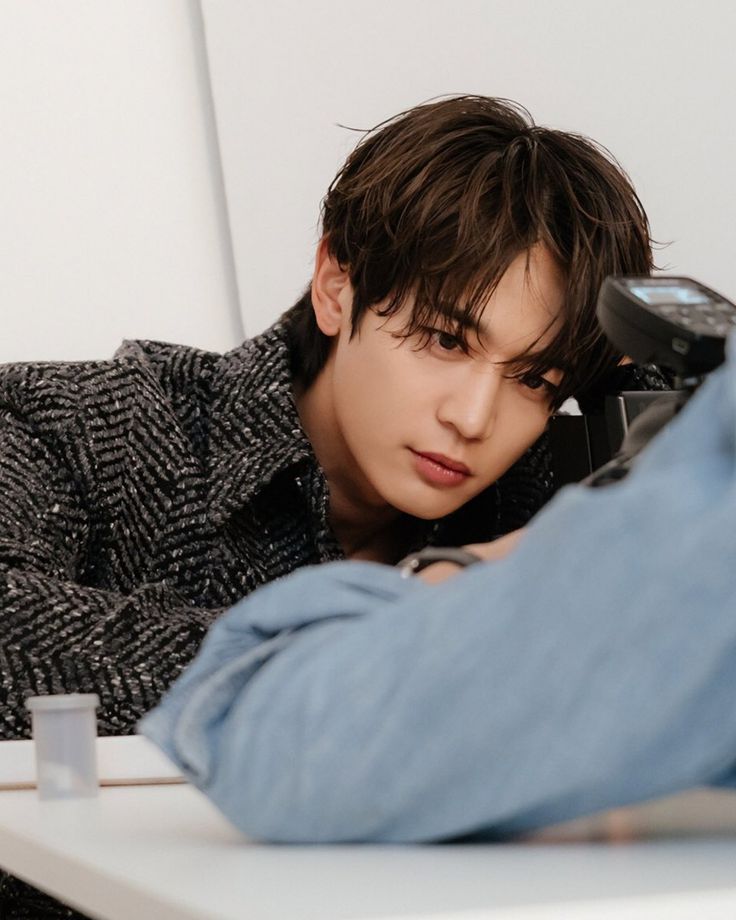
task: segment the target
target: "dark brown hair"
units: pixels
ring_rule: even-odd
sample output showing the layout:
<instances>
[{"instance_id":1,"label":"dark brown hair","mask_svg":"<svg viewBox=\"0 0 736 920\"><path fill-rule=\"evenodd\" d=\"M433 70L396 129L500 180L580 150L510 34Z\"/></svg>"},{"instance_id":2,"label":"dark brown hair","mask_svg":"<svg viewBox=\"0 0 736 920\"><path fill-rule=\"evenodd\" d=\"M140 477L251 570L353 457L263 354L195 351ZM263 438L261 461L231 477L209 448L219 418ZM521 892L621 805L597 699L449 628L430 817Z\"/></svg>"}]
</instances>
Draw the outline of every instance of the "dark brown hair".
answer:
<instances>
[{"instance_id":1,"label":"dark brown hair","mask_svg":"<svg viewBox=\"0 0 736 920\"><path fill-rule=\"evenodd\" d=\"M377 126L363 137L329 187L322 209L322 227L330 253L349 274L353 289L352 329L354 335L366 310L381 304L380 315L393 314L412 294L415 304L405 334L438 324L449 308L462 316L463 326L476 327L486 301L515 257L542 242L554 256L567 279L563 323L550 344L512 359L513 373L542 374L554 367L565 372L556 403L591 386L621 358L605 341L594 314L601 281L609 274L648 274L653 266L647 216L628 177L609 152L584 136L537 126L525 108L508 100L463 95L419 105ZM332 341L317 328L309 289L285 316L292 337L296 375L307 387L323 367Z\"/></svg>"}]
</instances>

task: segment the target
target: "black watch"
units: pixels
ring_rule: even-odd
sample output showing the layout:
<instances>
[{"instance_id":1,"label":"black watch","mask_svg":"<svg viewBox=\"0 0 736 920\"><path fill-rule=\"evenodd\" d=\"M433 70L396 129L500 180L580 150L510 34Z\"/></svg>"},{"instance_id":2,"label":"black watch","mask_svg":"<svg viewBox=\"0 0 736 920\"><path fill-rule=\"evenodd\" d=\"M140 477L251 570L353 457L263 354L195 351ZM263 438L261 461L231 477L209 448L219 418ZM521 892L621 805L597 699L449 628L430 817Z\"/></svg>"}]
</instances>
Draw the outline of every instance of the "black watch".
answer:
<instances>
[{"instance_id":1,"label":"black watch","mask_svg":"<svg viewBox=\"0 0 736 920\"><path fill-rule=\"evenodd\" d=\"M409 577L438 562L450 562L460 567L464 568L482 561L482 557L470 551L464 549L451 547L427 547L419 551L408 555L397 564L402 577Z\"/></svg>"}]
</instances>

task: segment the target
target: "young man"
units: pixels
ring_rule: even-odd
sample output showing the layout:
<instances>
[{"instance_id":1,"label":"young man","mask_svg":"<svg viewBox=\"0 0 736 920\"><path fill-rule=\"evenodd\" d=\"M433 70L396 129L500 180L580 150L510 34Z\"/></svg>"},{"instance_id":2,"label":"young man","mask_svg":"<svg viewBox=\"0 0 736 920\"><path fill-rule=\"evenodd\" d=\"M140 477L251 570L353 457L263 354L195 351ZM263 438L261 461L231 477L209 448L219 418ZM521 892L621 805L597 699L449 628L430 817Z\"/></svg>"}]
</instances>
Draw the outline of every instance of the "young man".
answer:
<instances>
[{"instance_id":1,"label":"young man","mask_svg":"<svg viewBox=\"0 0 736 920\"><path fill-rule=\"evenodd\" d=\"M593 308L601 280L610 273L646 273L652 266L646 217L628 179L604 152L582 137L535 127L523 108L485 97L461 97L417 107L379 127L359 144L328 191L311 290L276 326L224 356L162 343L127 342L111 361L47 365L10 365L0 369L0 604L2 611L0 737L19 737L29 730L23 700L29 694L93 690L101 695L100 728L104 734L129 732L193 656L207 629L223 610L258 586L304 565L348 558L394 563L413 548L487 540L523 525L548 497L551 482L543 433L550 414L570 393L589 398L605 385L631 388L660 382L635 368L621 368L597 327Z\"/></svg>"}]
</instances>

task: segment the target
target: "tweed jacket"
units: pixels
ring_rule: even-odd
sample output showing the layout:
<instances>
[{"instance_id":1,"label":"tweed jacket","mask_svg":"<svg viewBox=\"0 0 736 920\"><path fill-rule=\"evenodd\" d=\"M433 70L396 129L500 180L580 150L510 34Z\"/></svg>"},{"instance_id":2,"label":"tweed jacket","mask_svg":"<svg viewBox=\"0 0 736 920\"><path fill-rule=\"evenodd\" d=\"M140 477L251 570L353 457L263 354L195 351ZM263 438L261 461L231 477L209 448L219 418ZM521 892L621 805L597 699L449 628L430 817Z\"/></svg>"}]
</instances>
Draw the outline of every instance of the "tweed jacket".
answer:
<instances>
[{"instance_id":1,"label":"tweed jacket","mask_svg":"<svg viewBox=\"0 0 736 920\"><path fill-rule=\"evenodd\" d=\"M208 627L221 611L255 588L302 566L342 558L343 553L328 523L328 486L299 420L293 398L288 337L284 325L280 323L225 355L174 345L141 341L126 342L110 361L8 365L0 368L0 609L3 627L0 642L0 738L26 737L30 727L23 703L27 695L80 691L100 694L99 727L102 734L129 733L194 655ZM525 524L553 490L546 444L543 438L493 487L456 515L430 526L421 542L454 543L487 539Z\"/></svg>"}]
</instances>

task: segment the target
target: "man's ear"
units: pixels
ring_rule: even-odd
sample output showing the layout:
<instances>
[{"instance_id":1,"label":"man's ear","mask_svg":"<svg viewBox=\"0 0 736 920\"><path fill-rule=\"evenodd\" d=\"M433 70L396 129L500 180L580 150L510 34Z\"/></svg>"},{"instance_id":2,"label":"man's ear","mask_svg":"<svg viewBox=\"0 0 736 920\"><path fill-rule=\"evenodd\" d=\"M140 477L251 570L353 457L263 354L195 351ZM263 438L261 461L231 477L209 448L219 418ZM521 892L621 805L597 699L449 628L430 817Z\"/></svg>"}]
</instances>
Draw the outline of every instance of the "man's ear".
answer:
<instances>
[{"instance_id":1,"label":"man's ear","mask_svg":"<svg viewBox=\"0 0 736 920\"><path fill-rule=\"evenodd\" d=\"M349 312L352 308L352 288L347 270L342 268L334 257L329 253L327 237L323 237L317 249L311 289L312 303L318 328L327 336L337 336L346 317L349 319Z\"/></svg>"}]
</instances>

